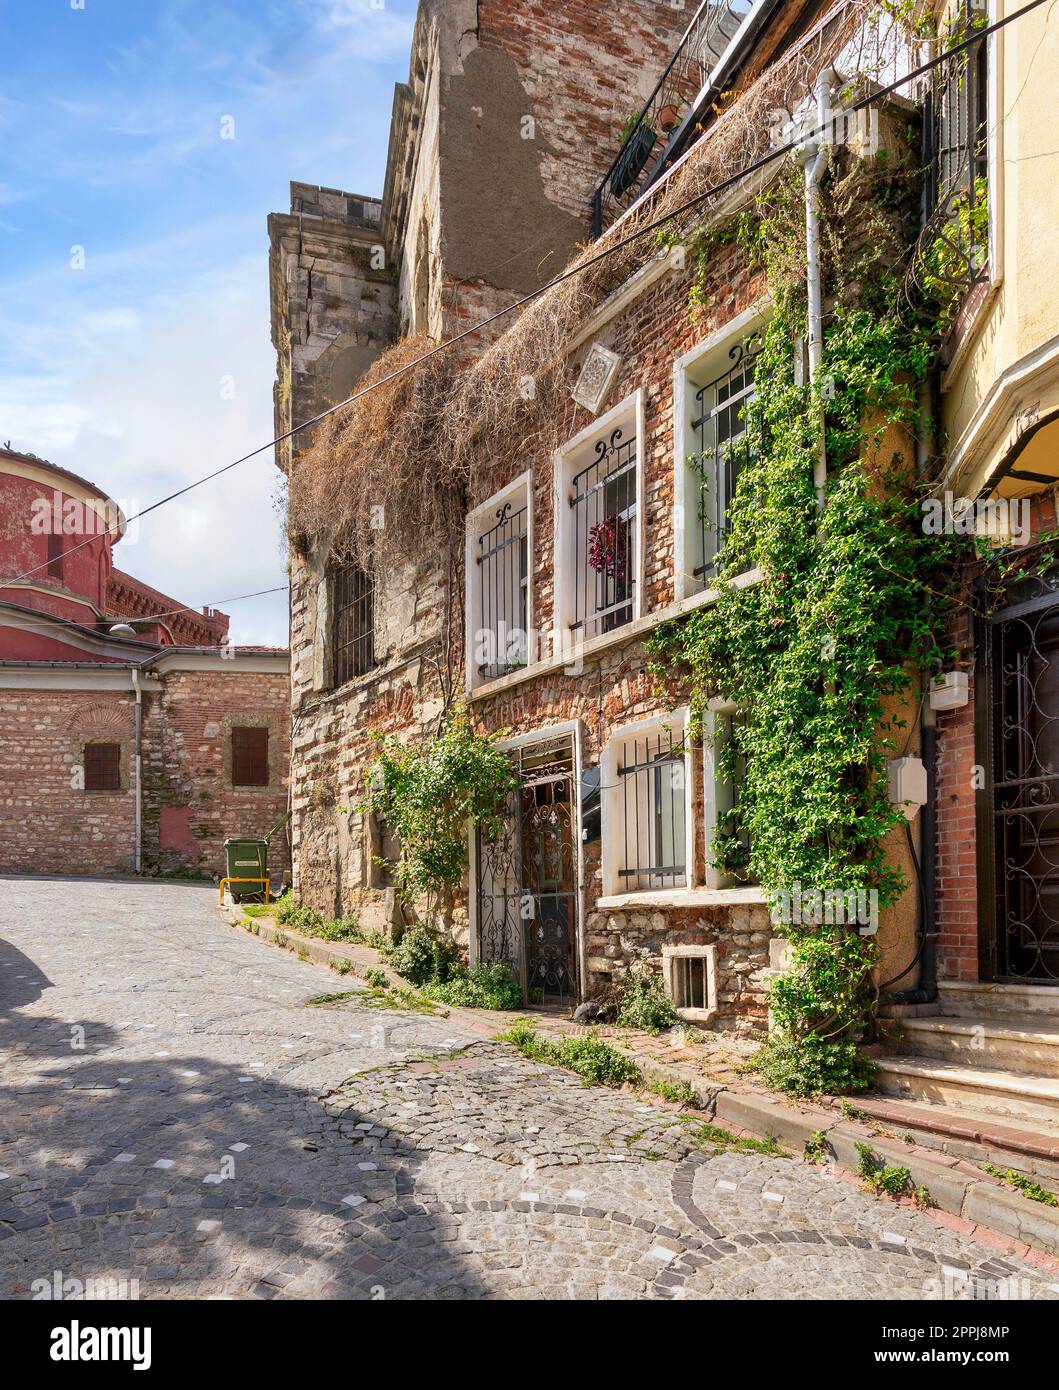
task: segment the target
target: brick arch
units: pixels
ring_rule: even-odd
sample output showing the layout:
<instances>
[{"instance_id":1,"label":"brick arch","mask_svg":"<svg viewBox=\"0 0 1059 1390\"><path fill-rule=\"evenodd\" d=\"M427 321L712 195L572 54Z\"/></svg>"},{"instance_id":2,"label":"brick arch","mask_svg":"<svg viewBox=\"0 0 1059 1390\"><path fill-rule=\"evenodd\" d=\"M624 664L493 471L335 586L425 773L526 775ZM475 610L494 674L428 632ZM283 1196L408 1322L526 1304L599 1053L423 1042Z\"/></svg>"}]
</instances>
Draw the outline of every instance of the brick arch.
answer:
<instances>
[{"instance_id":1,"label":"brick arch","mask_svg":"<svg viewBox=\"0 0 1059 1390\"><path fill-rule=\"evenodd\" d=\"M83 736L128 735L129 724L125 708L116 704L97 702L76 707L67 714L62 724L66 732Z\"/></svg>"}]
</instances>

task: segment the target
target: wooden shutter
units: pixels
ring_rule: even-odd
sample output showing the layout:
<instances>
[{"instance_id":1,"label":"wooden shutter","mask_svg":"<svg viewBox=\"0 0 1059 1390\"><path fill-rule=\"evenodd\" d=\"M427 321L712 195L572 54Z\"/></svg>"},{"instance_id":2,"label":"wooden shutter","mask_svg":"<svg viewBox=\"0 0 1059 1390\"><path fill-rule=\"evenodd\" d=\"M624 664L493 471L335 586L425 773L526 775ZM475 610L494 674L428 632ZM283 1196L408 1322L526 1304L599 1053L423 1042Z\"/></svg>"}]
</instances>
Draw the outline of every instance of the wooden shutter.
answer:
<instances>
[{"instance_id":1,"label":"wooden shutter","mask_svg":"<svg viewBox=\"0 0 1059 1390\"><path fill-rule=\"evenodd\" d=\"M84 747L84 786L86 791L112 791L121 789L120 762L120 743L89 743Z\"/></svg>"},{"instance_id":2,"label":"wooden shutter","mask_svg":"<svg viewBox=\"0 0 1059 1390\"><path fill-rule=\"evenodd\" d=\"M232 729L232 786L267 786L269 782L268 731L267 727L238 727Z\"/></svg>"}]
</instances>

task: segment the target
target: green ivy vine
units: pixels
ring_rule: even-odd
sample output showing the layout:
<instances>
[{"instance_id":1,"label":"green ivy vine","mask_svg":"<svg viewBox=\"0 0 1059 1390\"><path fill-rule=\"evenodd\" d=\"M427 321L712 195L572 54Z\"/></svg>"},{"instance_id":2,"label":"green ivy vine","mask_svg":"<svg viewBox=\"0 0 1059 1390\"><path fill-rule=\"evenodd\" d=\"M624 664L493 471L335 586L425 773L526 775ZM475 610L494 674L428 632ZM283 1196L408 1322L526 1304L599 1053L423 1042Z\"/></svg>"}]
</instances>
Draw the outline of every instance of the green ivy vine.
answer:
<instances>
[{"instance_id":1,"label":"green ivy vine","mask_svg":"<svg viewBox=\"0 0 1059 1390\"><path fill-rule=\"evenodd\" d=\"M875 893L880 908L893 904L907 885L884 849L885 839L904 819L887 797L887 760L899 754L916 672L940 666L943 601L952 584L952 537L924 535L911 445L918 425L917 388L931 361L929 334L898 317L901 226L897 170L878 165L857 197L831 172L828 282L832 305L825 333L823 374L810 386L795 369L796 346L806 334L800 180L795 170L738 222L739 238L751 259L766 270L774 308L756 360L756 388L745 417L750 460L739 477L720 551L716 602L658 630L648 641L649 663L660 683L686 680L700 725L711 701L734 702L742 712L719 754L723 768L738 759L743 772L736 808L724 824L724 840L746 846L746 874L762 885L773 908L792 890ZM855 925L790 919L776 926L791 944L792 964L769 991L773 1026L758 1063L770 1083L800 1094L862 1088L873 1070L859 1049L875 1010L876 939ZM812 481L823 427L828 464L826 504L821 511ZM865 235L865 185L890 247L889 269L883 269L878 226ZM758 583L736 586L730 582L752 569L761 572Z\"/></svg>"},{"instance_id":2,"label":"green ivy vine","mask_svg":"<svg viewBox=\"0 0 1059 1390\"><path fill-rule=\"evenodd\" d=\"M358 809L373 813L388 825L400 843L401 853L393 872L401 895L410 902L426 899L428 913L438 913L450 924L455 896L467 867L467 824L478 825L487 836L498 832L505 804L516 779L510 759L489 736L476 732L465 709L455 707L447 716L438 736L425 744L406 744L396 737L376 736L376 753L367 770L367 785Z\"/></svg>"}]
</instances>

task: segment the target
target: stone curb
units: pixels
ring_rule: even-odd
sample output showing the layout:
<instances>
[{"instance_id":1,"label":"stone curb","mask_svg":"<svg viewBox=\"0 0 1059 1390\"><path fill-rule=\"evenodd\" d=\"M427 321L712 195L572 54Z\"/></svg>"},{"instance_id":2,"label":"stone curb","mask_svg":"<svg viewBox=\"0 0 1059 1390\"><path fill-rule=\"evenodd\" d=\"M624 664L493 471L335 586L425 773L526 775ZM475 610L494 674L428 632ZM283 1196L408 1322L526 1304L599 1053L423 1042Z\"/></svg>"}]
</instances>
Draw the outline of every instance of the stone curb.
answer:
<instances>
[{"instance_id":1,"label":"stone curb","mask_svg":"<svg viewBox=\"0 0 1059 1390\"><path fill-rule=\"evenodd\" d=\"M927 1188L938 1211L960 1221L962 1228L973 1229L1052 1256L1059 1256L1059 1208L1035 1202L983 1174L970 1163L882 1135L870 1124L837 1117L834 1110L805 1103L786 1102L760 1093L735 1090L729 1084L680 1076L689 1081L703 1114L759 1138L773 1138L799 1156L812 1136L822 1134L837 1166L853 1177L859 1170L858 1142L867 1144L885 1163L908 1168L913 1185ZM384 963L373 947L331 944L260 918L251 919L253 930L242 923L238 905L222 909L229 923L272 944L292 949L314 963L329 966L343 960L353 967L348 973L363 979L369 969L383 969L398 987L415 988ZM496 1013L483 1020L481 1012L446 1006L438 1012L485 1036L494 1037L515 1015ZM672 1081L675 1069L625 1048L648 1081Z\"/></svg>"}]
</instances>

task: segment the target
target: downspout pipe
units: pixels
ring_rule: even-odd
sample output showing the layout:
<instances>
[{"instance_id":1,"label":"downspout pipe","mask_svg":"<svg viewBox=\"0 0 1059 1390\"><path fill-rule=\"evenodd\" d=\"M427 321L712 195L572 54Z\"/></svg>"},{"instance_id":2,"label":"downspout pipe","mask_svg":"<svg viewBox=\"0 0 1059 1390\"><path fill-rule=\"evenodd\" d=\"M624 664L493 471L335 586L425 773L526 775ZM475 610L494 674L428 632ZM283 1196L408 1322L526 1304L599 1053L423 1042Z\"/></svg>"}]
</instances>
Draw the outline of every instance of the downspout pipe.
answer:
<instances>
[{"instance_id":1,"label":"downspout pipe","mask_svg":"<svg viewBox=\"0 0 1059 1390\"><path fill-rule=\"evenodd\" d=\"M817 385L823 362L823 292L821 262L821 222L819 204L819 188L828 161L828 148L831 143L831 91L839 76L832 66L820 71L816 83L816 128L811 140L807 141L802 151L805 167L806 237L808 323L808 360L810 385ZM819 451L814 470L814 482L818 507L821 511L824 505L827 469L826 446L823 417L821 408Z\"/></svg>"},{"instance_id":2,"label":"downspout pipe","mask_svg":"<svg viewBox=\"0 0 1059 1390\"><path fill-rule=\"evenodd\" d=\"M135 789L134 800L134 854L133 858L134 872L140 873L142 868L142 707L142 688L140 684L140 671L133 667L131 674L135 697L134 762Z\"/></svg>"}]
</instances>

